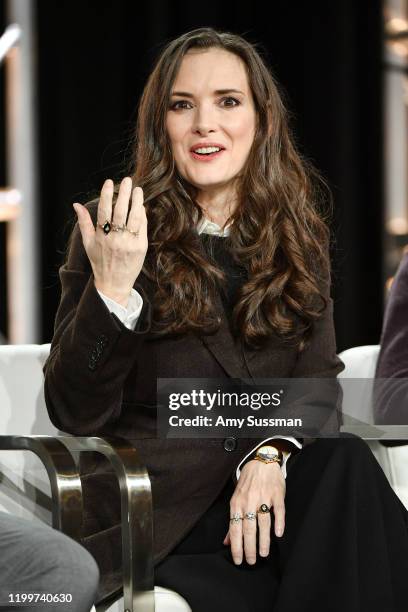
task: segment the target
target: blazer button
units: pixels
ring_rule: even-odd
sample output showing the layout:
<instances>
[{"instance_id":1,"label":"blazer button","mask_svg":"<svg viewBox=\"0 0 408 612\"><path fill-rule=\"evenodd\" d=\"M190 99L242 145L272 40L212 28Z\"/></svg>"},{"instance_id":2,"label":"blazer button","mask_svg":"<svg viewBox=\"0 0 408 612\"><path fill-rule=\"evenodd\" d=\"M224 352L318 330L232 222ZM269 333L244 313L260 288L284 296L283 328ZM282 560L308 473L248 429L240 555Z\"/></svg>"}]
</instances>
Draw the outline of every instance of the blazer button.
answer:
<instances>
[{"instance_id":1,"label":"blazer button","mask_svg":"<svg viewBox=\"0 0 408 612\"><path fill-rule=\"evenodd\" d=\"M91 352L90 357L90 361L95 361L95 362L99 359L100 355L98 353L97 349L93 349Z\"/></svg>"},{"instance_id":2,"label":"blazer button","mask_svg":"<svg viewBox=\"0 0 408 612\"><path fill-rule=\"evenodd\" d=\"M96 364L96 360L92 359L90 359L88 363L88 367L91 371L95 371L97 366Z\"/></svg>"},{"instance_id":3,"label":"blazer button","mask_svg":"<svg viewBox=\"0 0 408 612\"><path fill-rule=\"evenodd\" d=\"M223 445L225 451L230 452L236 450L237 446L237 440L233 437L229 437L224 440Z\"/></svg>"},{"instance_id":4,"label":"blazer button","mask_svg":"<svg viewBox=\"0 0 408 612\"><path fill-rule=\"evenodd\" d=\"M106 347L108 343L108 339L106 335L102 334L101 334L99 338L99 341L101 345L103 348Z\"/></svg>"}]
</instances>

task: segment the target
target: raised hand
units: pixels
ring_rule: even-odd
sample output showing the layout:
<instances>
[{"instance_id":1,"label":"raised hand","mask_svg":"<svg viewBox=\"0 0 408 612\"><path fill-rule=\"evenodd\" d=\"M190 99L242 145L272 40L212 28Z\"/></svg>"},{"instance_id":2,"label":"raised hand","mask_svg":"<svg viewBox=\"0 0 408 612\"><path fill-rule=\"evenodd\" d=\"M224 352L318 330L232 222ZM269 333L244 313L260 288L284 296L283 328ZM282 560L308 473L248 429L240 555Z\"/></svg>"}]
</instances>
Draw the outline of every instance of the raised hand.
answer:
<instances>
[{"instance_id":1,"label":"raised hand","mask_svg":"<svg viewBox=\"0 0 408 612\"><path fill-rule=\"evenodd\" d=\"M236 564L241 564L244 553L247 563L252 564L256 563L257 549L256 542L257 528L259 532L259 555L263 557L267 556L270 550L271 514L258 512L261 505L265 504L272 509L275 517L274 526L275 535L279 537L283 535L285 523L285 505L284 501L286 489L286 483L280 467L277 463L266 464L252 459L241 469L241 474L230 502L230 516L242 517L242 520L230 521L230 528L224 540L224 545L230 545L233 559ZM249 512L255 513L255 518L251 519L244 517Z\"/></svg>"},{"instance_id":2,"label":"raised hand","mask_svg":"<svg viewBox=\"0 0 408 612\"><path fill-rule=\"evenodd\" d=\"M97 227L95 228L88 210L83 205L76 203L73 206L77 214L78 222L85 250L89 259L93 272L95 285L103 294L126 307L130 296L131 290L142 268L148 247L147 230L147 220L143 201L143 191L141 187L135 187L132 191L132 179L127 177L122 180L115 206L113 207L113 196L114 186L112 180L106 180L101 191L97 214ZM103 226L110 232L105 233ZM131 200L130 213L128 208Z\"/></svg>"}]
</instances>

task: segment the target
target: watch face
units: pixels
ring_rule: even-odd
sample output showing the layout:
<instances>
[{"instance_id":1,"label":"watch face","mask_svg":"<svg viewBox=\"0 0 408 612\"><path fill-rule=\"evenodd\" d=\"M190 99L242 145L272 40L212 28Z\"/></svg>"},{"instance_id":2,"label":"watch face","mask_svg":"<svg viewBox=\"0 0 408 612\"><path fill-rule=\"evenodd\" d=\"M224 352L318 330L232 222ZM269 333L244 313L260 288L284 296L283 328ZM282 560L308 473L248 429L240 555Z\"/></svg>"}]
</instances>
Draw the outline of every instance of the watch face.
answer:
<instances>
[{"instance_id":1,"label":"watch face","mask_svg":"<svg viewBox=\"0 0 408 612\"><path fill-rule=\"evenodd\" d=\"M258 449L257 454L258 454L263 457L271 458L275 456L279 456L279 452L278 449L272 446L263 446Z\"/></svg>"}]
</instances>

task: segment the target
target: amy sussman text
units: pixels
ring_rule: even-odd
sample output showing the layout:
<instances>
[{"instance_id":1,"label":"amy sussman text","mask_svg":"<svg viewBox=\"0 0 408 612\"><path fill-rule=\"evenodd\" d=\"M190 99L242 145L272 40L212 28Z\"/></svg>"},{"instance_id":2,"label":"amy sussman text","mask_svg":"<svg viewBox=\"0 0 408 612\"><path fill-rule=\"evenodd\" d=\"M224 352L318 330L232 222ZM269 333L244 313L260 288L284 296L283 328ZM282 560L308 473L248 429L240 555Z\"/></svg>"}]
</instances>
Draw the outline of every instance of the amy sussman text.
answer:
<instances>
[{"instance_id":1,"label":"amy sussman text","mask_svg":"<svg viewBox=\"0 0 408 612\"><path fill-rule=\"evenodd\" d=\"M181 417L177 415L171 415L169 418L169 425L172 427L221 427L236 428L240 429L243 427L259 427L263 428L268 427L302 427L303 423L302 418L261 418L250 415L243 418L234 418L219 416L215 419L211 417L200 415L191 418Z\"/></svg>"}]
</instances>

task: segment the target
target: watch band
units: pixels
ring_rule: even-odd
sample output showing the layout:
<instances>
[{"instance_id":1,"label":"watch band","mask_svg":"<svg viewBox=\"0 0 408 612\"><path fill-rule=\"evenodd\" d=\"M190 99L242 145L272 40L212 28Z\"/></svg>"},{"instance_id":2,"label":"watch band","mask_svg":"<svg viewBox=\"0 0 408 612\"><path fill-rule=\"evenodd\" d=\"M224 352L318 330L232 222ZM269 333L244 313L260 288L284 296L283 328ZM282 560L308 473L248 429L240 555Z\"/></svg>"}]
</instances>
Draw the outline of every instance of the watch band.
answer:
<instances>
[{"instance_id":1,"label":"watch band","mask_svg":"<svg viewBox=\"0 0 408 612\"><path fill-rule=\"evenodd\" d=\"M281 458L277 456L270 459L267 459L258 455L257 454L254 458L254 460L256 460L260 461L264 463L277 463L282 467L283 462L283 458Z\"/></svg>"},{"instance_id":2,"label":"watch band","mask_svg":"<svg viewBox=\"0 0 408 612\"><path fill-rule=\"evenodd\" d=\"M256 453L254 458L265 463L269 463L278 462L281 467L283 463L283 452L277 448L273 446L269 445L263 445L257 449Z\"/></svg>"}]
</instances>

